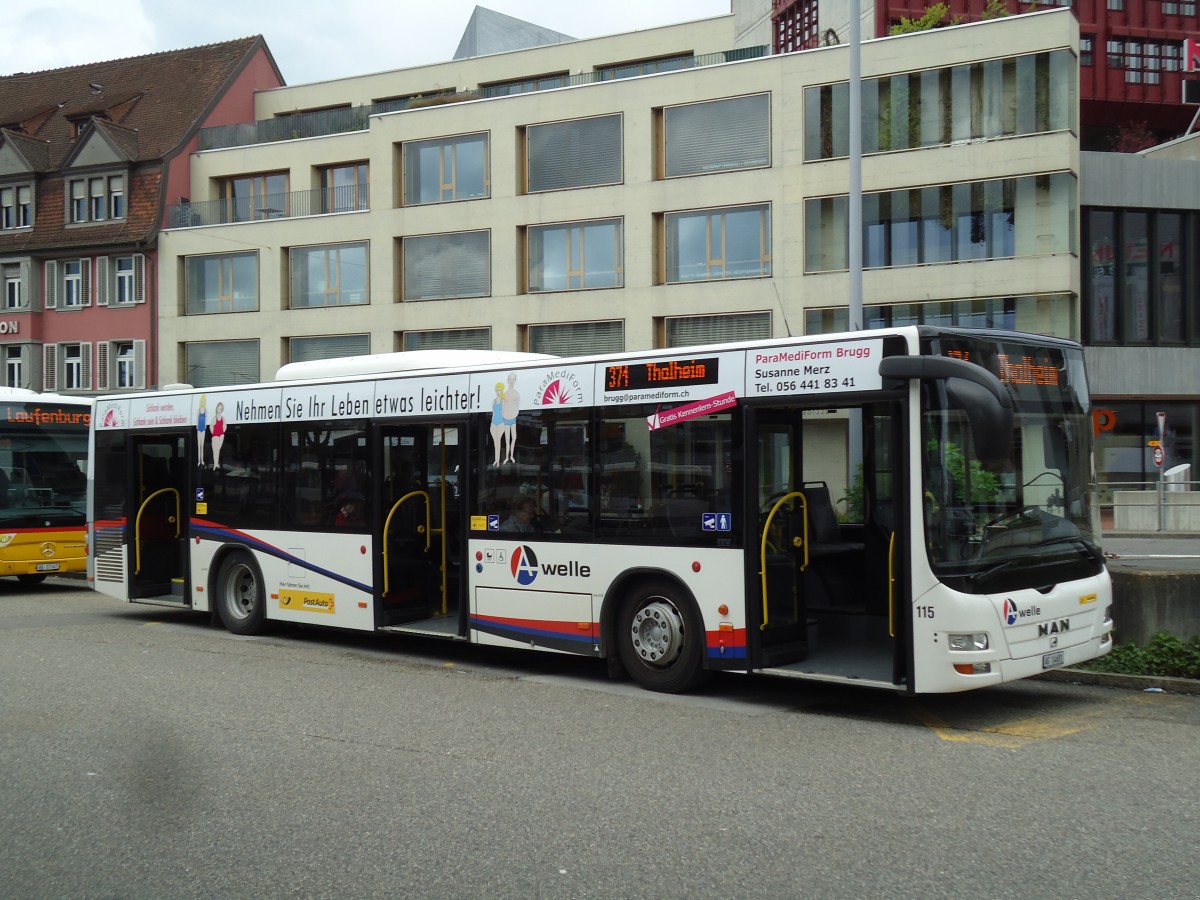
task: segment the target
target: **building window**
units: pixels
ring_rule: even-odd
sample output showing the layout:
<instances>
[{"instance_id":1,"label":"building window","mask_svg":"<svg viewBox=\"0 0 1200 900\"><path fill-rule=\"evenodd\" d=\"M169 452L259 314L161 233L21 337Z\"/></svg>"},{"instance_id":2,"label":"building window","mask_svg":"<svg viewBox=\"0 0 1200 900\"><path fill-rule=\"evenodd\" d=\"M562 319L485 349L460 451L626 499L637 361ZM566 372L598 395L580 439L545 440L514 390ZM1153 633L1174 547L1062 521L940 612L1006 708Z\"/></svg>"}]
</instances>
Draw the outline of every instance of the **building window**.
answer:
<instances>
[{"instance_id":1,"label":"building window","mask_svg":"<svg viewBox=\"0 0 1200 900\"><path fill-rule=\"evenodd\" d=\"M1116 69L1122 69L1126 72L1124 78L1127 83L1160 84L1162 71L1179 71L1182 67L1182 46L1181 42L1127 41L1110 40L1107 45L1108 49L1109 67Z\"/></svg>"},{"instance_id":2,"label":"building window","mask_svg":"<svg viewBox=\"0 0 1200 900\"><path fill-rule=\"evenodd\" d=\"M260 381L259 344L257 340L202 342L186 343L185 348L186 382L198 387L240 384L250 384Z\"/></svg>"},{"instance_id":3,"label":"building window","mask_svg":"<svg viewBox=\"0 0 1200 900\"><path fill-rule=\"evenodd\" d=\"M527 231L528 291L533 292L623 287L622 219L529 227Z\"/></svg>"},{"instance_id":4,"label":"building window","mask_svg":"<svg viewBox=\"0 0 1200 900\"><path fill-rule=\"evenodd\" d=\"M360 162L326 167L321 169L322 213L361 211L369 209L368 163Z\"/></svg>"},{"instance_id":5,"label":"building window","mask_svg":"<svg viewBox=\"0 0 1200 900\"><path fill-rule=\"evenodd\" d=\"M289 362L302 362L365 355L369 353L369 335L364 334L356 335L339 335L308 337L294 337L289 340Z\"/></svg>"},{"instance_id":6,"label":"building window","mask_svg":"<svg viewBox=\"0 0 1200 900\"><path fill-rule=\"evenodd\" d=\"M69 184L69 219L71 223L82 223L124 219L126 214L125 193L125 179L123 175L104 175L71 180Z\"/></svg>"},{"instance_id":7,"label":"building window","mask_svg":"<svg viewBox=\"0 0 1200 900\"><path fill-rule=\"evenodd\" d=\"M771 270L770 205L763 205L672 213L664 215L665 253L665 282L669 283L770 276Z\"/></svg>"},{"instance_id":8,"label":"building window","mask_svg":"<svg viewBox=\"0 0 1200 900\"><path fill-rule=\"evenodd\" d=\"M5 386L12 388L26 388L24 373L24 358L21 345L6 345L5 350Z\"/></svg>"},{"instance_id":9,"label":"building window","mask_svg":"<svg viewBox=\"0 0 1200 900\"><path fill-rule=\"evenodd\" d=\"M706 344L769 339L772 335L771 312L749 312L728 314L669 317L663 318L660 346L670 348Z\"/></svg>"},{"instance_id":10,"label":"building window","mask_svg":"<svg viewBox=\"0 0 1200 900\"><path fill-rule=\"evenodd\" d=\"M1162 10L1165 15L1196 16L1196 3L1192 0L1182 0L1182 2L1172 2L1172 0L1165 0L1162 4Z\"/></svg>"},{"instance_id":11,"label":"building window","mask_svg":"<svg viewBox=\"0 0 1200 900\"><path fill-rule=\"evenodd\" d=\"M1092 67L1094 64L1094 36L1080 36L1080 67Z\"/></svg>"},{"instance_id":12,"label":"building window","mask_svg":"<svg viewBox=\"0 0 1200 900\"><path fill-rule=\"evenodd\" d=\"M508 96L569 86L571 82L570 74L566 72L548 74L530 78L480 84L479 89L480 96L487 98L502 96Z\"/></svg>"},{"instance_id":13,"label":"building window","mask_svg":"<svg viewBox=\"0 0 1200 900\"><path fill-rule=\"evenodd\" d=\"M0 188L0 231L4 231L30 227L33 223L32 204L33 190L31 185L8 185Z\"/></svg>"},{"instance_id":14,"label":"building window","mask_svg":"<svg viewBox=\"0 0 1200 900\"><path fill-rule=\"evenodd\" d=\"M1047 294L884 305L864 306L864 323L867 328L886 328L925 324L950 327L1028 331L1075 337L1075 298L1069 294ZM805 334L821 334L844 332L850 329L847 306L805 310ZM1047 321L1047 310L1053 311Z\"/></svg>"},{"instance_id":15,"label":"building window","mask_svg":"<svg viewBox=\"0 0 1200 900\"><path fill-rule=\"evenodd\" d=\"M694 54L687 53L652 59L621 63L612 65L596 67L595 71L600 80L605 81L680 70L694 65Z\"/></svg>"},{"instance_id":16,"label":"building window","mask_svg":"<svg viewBox=\"0 0 1200 900\"><path fill-rule=\"evenodd\" d=\"M491 327L480 327L480 328L442 329L423 331L407 331L403 333L402 347L404 351L452 349L474 349L491 350Z\"/></svg>"},{"instance_id":17,"label":"building window","mask_svg":"<svg viewBox=\"0 0 1200 900\"><path fill-rule=\"evenodd\" d=\"M1076 252L1073 214L1077 204L1076 181L1069 173L1050 174L869 194L863 196L863 266L873 268ZM846 197L807 199L805 209L805 271L809 273L847 268L848 215Z\"/></svg>"},{"instance_id":18,"label":"building window","mask_svg":"<svg viewBox=\"0 0 1200 900\"><path fill-rule=\"evenodd\" d=\"M119 306L131 306L145 302L145 256L141 254L133 254L128 256L110 257L98 257L96 261L97 269L96 277L97 301L100 305Z\"/></svg>"},{"instance_id":19,"label":"building window","mask_svg":"<svg viewBox=\"0 0 1200 900\"><path fill-rule=\"evenodd\" d=\"M368 245L363 242L323 246L291 248L289 252L290 272L289 296L292 309L342 305L359 305L368 303Z\"/></svg>"},{"instance_id":20,"label":"building window","mask_svg":"<svg viewBox=\"0 0 1200 900\"><path fill-rule=\"evenodd\" d=\"M490 232L486 230L403 238L402 243L403 277L403 297L405 301L489 296L490 292Z\"/></svg>"},{"instance_id":21,"label":"building window","mask_svg":"<svg viewBox=\"0 0 1200 900\"><path fill-rule=\"evenodd\" d=\"M99 344L97 348L98 356L98 390L140 390L145 388L145 352L146 342L142 340L117 340Z\"/></svg>"},{"instance_id":22,"label":"building window","mask_svg":"<svg viewBox=\"0 0 1200 900\"><path fill-rule=\"evenodd\" d=\"M1085 342L1093 345L1200 346L1200 317L1189 299L1195 292L1194 246L1200 225L1197 214L1166 210L1124 209L1087 209L1083 215L1085 247L1089 248L1083 283L1083 319Z\"/></svg>"},{"instance_id":23,"label":"building window","mask_svg":"<svg viewBox=\"0 0 1200 900\"><path fill-rule=\"evenodd\" d=\"M49 260L44 265L45 287L45 305L47 309L76 309L91 305L92 299L92 259L83 259Z\"/></svg>"},{"instance_id":24,"label":"building window","mask_svg":"<svg viewBox=\"0 0 1200 900\"><path fill-rule=\"evenodd\" d=\"M90 390L92 386L91 361L91 343L60 343L44 345L44 390L53 392L57 390L72 391Z\"/></svg>"},{"instance_id":25,"label":"building window","mask_svg":"<svg viewBox=\"0 0 1200 900\"><path fill-rule=\"evenodd\" d=\"M221 202L223 222L243 222L287 217L290 213L290 199L287 172L275 172L255 175L240 176L219 180L219 198Z\"/></svg>"},{"instance_id":26,"label":"building window","mask_svg":"<svg viewBox=\"0 0 1200 900\"><path fill-rule=\"evenodd\" d=\"M862 81L863 152L868 154L1074 128L1077 105L1076 59L1069 51L1061 50L872 79ZM844 157L848 155L849 84L843 82L804 89L805 161Z\"/></svg>"},{"instance_id":27,"label":"building window","mask_svg":"<svg viewBox=\"0 0 1200 900\"><path fill-rule=\"evenodd\" d=\"M186 315L200 315L216 313L254 311L258 309L257 252L246 252L227 255L187 257L185 262L186 282Z\"/></svg>"},{"instance_id":28,"label":"building window","mask_svg":"<svg viewBox=\"0 0 1200 900\"><path fill-rule=\"evenodd\" d=\"M539 353L561 356L576 356L624 351L623 321L609 321L579 322L570 323L529 325L526 330L526 348L528 352Z\"/></svg>"},{"instance_id":29,"label":"building window","mask_svg":"<svg viewBox=\"0 0 1200 900\"><path fill-rule=\"evenodd\" d=\"M770 166L770 94L753 95L666 108L663 112L662 129L663 176L668 177L701 174L730 170Z\"/></svg>"},{"instance_id":30,"label":"building window","mask_svg":"<svg viewBox=\"0 0 1200 900\"><path fill-rule=\"evenodd\" d=\"M613 115L530 126L525 130L526 148L526 189L529 193L621 183L622 178L622 115Z\"/></svg>"},{"instance_id":31,"label":"building window","mask_svg":"<svg viewBox=\"0 0 1200 900\"><path fill-rule=\"evenodd\" d=\"M0 276L2 276L4 293L3 297L4 309L9 310L22 310L28 308L30 299L29 284L29 275L30 267L28 262L14 262L0 264Z\"/></svg>"},{"instance_id":32,"label":"building window","mask_svg":"<svg viewBox=\"0 0 1200 900\"><path fill-rule=\"evenodd\" d=\"M486 132L431 140L407 142L402 145L403 172L403 202L406 206L490 197L489 164L489 140Z\"/></svg>"},{"instance_id":33,"label":"building window","mask_svg":"<svg viewBox=\"0 0 1200 900\"><path fill-rule=\"evenodd\" d=\"M813 48L819 46L819 17L817 0L784 0L773 5L774 44L774 52L778 54Z\"/></svg>"},{"instance_id":34,"label":"building window","mask_svg":"<svg viewBox=\"0 0 1200 900\"><path fill-rule=\"evenodd\" d=\"M1125 9L1125 0L1106 0L1107 4L1107 9L1111 11L1120 11Z\"/></svg>"}]
</instances>

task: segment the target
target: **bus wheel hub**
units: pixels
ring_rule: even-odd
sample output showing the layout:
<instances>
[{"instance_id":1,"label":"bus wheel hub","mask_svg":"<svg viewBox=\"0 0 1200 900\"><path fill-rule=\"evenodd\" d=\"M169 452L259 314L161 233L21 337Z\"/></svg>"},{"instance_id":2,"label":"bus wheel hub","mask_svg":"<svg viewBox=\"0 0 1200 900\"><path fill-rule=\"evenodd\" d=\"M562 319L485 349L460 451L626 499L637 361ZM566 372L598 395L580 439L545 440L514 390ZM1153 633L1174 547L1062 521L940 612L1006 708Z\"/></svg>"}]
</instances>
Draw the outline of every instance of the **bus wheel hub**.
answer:
<instances>
[{"instance_id":1,"label":"bus wheel hub","mask_svg":"<svg viewBox=\"0 0 1200 900\"><path fill-rule=\"evenodd\" d=\"M661 600L647 604L637 612L632 621L632 640L635 651L645 662L660 666L668 665L679 656L683 646L684 632L682 619L673 605Z\"/></svg>"}]
</instances>

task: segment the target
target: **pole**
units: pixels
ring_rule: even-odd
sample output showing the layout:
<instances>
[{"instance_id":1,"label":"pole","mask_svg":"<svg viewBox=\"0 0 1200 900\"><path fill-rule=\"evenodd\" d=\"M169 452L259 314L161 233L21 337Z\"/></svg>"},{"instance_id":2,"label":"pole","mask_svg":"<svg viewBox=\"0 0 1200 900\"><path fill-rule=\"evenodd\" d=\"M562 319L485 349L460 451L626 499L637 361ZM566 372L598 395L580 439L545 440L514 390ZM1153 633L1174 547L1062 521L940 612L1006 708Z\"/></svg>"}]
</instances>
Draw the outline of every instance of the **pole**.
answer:
<instances>
[{"instance_id":1,"label":"pole","mask_svg":"<svg viewBox=\"0 0 1200 900\"><path fill-rule=\"evenodd\" d=\"M854 0L850 3L849 42L849 96L848 101L849 133L848 216L848 324L851 331L861 330L864 326L862 276L862 133L861 92L861 0ZM849 445L847 483L853 486L863 459L863 418L861 410L851 410L848 425L848 439Z\"/></svg>"}]
</instances>

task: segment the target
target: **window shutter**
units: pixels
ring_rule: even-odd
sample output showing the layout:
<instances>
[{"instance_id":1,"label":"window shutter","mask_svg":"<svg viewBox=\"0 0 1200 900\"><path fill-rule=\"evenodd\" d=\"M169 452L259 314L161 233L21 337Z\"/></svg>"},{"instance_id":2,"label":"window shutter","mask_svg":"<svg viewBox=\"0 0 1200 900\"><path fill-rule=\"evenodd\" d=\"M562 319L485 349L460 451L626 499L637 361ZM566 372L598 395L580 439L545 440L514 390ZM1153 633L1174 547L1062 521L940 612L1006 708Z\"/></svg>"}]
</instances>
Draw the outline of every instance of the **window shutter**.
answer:
<instances>
[{"instance_id":1,"label":"window shutter","mask_svg":"<svg viewBox=\"0 0 1200 900\"><path fill-rule=\"evenodd\" d=\"M109 301L110 283L109 279L110 265L110 259L106 256L96 257L96 303L100 306L107 306Z\"/></svg>"},{"instance_id":2,"label":"window shutter","mask_svg":"<svg viewBox=\"0 0 1200 900\"><path fill-rule=\"evenodd\" d=\"M676 176L764 166L770 164L770 124L769 95L763 94L670 108L665 112L666 176Z\"/></svg>"},{"instance_id":3,"label":"window shutter","mask_svg":"<svg viewBox=\"0 0 1200 900\"><path fill-rule=\"evenodd\" d=\"M145 254L134 254L134 284L135 302L139 304L145 303Z\"/></svg>"},{"instance_id":4,"label":"window shutter","mask_svg":"<svg viewBox=\"0 0 1200 900\"><path fill-rule=\"evenodd\" d=\"M404 300L442 299L464 297L487 296L490 292L490 234L487 230L405 238L403 243L404 267Z\"/></svg>"},{"instance_id":5,"label":"window shutter","mask_svg":"<svg viewBox=\"0 0 1200 900\"><path fill-rule=\"evenodd\" d=\"M670 317L666 318L666 347L672 347L766 339L771 337L771 314L767 312L751 313Z\"/></svg>"},{"instance_id":6,"label":"window shutter","mask_svg":"<svg viewBox=\"0 0 1200 900\"><path fill-rule=\"evenodd\" d=\"M624 350L623 321L610 321L588 322L529 326L527 335L528 351L566 357L620 351Z\"/></svg>"},{"instance_id":7,"label":"window shutter","mask_svg":"<svg viewBox=\"0 0 1200 900\"><path fill-rule=\"evenodd\" d=\"M103 391L108 390L111 376L110 369L110 350L112 346L110 342L102 342L97 345L97 389Z\"/></svg>"},{"instance_id":8,"label":"window shutter","mask_svg":"<svg viewBox=\"0 0 1200 900\"><path fill-rule=\"evenodd\" d=\"M44 286L45 308L50 309L56 308L56 303L58 280L58 263L54 260L50 260L45 263L44 270Z\"/></svg>"},{"instance_id":9,"label":"window shutter","mask_svg":"<svg viewBox=\"0 0 1200 900\"><path fill-rule=\"evenodd\" d=\"M146 385L146 340L136 340L133 342L134 348L134 385L135 389L144 390Z\"/></svg>"},{"instance_id":10,"label":"window shutter","mask_svg":"<svg viewBox=\"0 0 1200 900\"><path fill-rule=\"evenodd\" d=\"M80 268L81 306L86 307L92 305L92 260L89 258L82 258L79 260ZM88 383L86 379L84 383Z\"/></svg>"},{"instance_id":11,"label":"window shutter","mask_svg":"<svg viewBox=\"0 0 1200 900\"><path fill-rule=\"evenodd\" d=\"M93 387L92 374L92 344L89 342L80 343L81 375L81 389L90 391Z\"/></svg>"},{"instance_id":12,"label":"window shutter","mask_svg":"<svg viewBox=\"0 0 1200 900\"><path fill-rule=\"evenodd\" d=\"M43 357L44 361L43 370L43 391L52 392L57 389L57 344L45 344L43 350Z\"/></svg>"},{"instance_id":13,"label":"window shutter","mask_svg":"<svg viewBox=\"0 0 1200 900\"><path fill-rule=\"evenodd\" d=\"M527 143L528 191L534 192L619 183L622 178L622 120L620 114L532 126L526 132Z\"/></svg>"}]
</instances>

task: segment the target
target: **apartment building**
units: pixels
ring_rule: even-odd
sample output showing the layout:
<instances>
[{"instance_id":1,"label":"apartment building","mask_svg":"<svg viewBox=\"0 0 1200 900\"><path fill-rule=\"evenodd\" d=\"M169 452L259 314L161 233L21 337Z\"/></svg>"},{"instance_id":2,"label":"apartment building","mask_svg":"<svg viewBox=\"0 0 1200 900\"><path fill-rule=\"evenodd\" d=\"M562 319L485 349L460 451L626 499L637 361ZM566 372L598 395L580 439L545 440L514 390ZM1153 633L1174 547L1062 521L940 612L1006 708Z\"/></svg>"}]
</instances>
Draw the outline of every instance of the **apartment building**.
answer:
<instances>
[{"instance_id":1,"label":"apartment building","mask_svg":"<svg viewBox=\"0 0 1200 900\"><path fill-rule=\"evenodd\" d=\"M1183 39L1200 37L1196 0L948 0L944 1L948 9L946 21L973 22L1004 14L1017 14L1054 7L1071 9L1080 23L1079 58L1081 143L1084 150L1110 151L1129 127L1153 135L1156 142L1165 142L1184 134L1197 108L1181 104L1182 82L1189 77L1184 70ZM811 48L846 39L851 8L861 10L863 39L886 36L902 19L919 20L934 0L733 0L745 21L762 21L762 10L769 5L773 50L778 53Z\"/></svg>"},{"instance_id":2,"label":"apartment building","mask_svg":"<svg viewBox=\"0 0 1200 900\"><path fill-rule=\"evenodd\" d=\"M156 381L158 304L157 237L168 196L176 197L189 191L189 167L200 127L252 118L254 89L280 86L282 79L261 37L254 37L188 49L0 77L0 280L3 286L0 343L3 385L78 394L144 387Z\"/></svg>"},{"instance_id":3,"label":"apartment building","mask_svg":"<svg viewBox=\"0 0 1200 900\"><path fill-rule=\"evenodd\" d=\"M202 132L186 202L171 208L161 241L158 381L206 385L269 379L283 362L340 355L455 346L572 354L834 330L847 326L848 271L847 46L778 55L746 38L758 32L731 16L258 93L254 121ZM1081 334L1078 189L1078 26L1069 12L1059 10L864 44L861 72L872 124L863 139L866 324L921 322L1016 328L1078 338Z\"/></svg>"}]
</instances>

